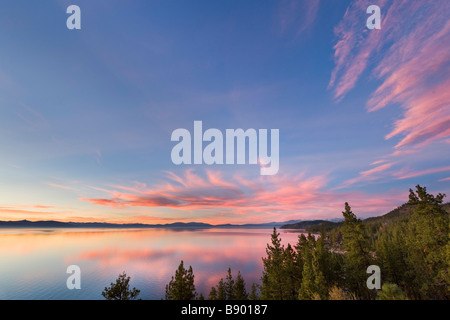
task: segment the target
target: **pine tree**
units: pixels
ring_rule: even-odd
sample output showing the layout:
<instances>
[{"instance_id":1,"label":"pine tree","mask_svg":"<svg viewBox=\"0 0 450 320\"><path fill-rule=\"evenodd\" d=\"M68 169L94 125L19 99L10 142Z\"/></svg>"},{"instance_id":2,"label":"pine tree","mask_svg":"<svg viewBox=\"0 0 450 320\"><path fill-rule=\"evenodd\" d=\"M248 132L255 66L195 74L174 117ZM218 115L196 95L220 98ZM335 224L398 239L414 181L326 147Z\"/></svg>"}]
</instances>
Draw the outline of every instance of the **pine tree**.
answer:
<instances>
[{"instance_id":1,"label":"pine tree","mask_svg":"<svg viewBox=\"0 0 450 320\"><path fill-rule=\"evenodd\" d=\"M227 298L227 296L225 286L223 279L221 279L217 287L217 300L226 300Z\"/></svg>"},{"instance_id":2,"label":"pine tree","mask_svg":"<svg viewBox=\"0 0 450 320\"><path fill-rule=\"evenodd\" d=\"M406 233L406 243L408 250L407 254L408 274L413 280L412 284L415 288L413 297L421 299L446 299L450 298L450 276L449 272L450 268L449 249L449 234L450 230L449 217L449 213L444 210L442 205L445 194L438 194L437 196L427 193L426 187L416 185L416 193L410 189L409 201L408 204L415 206L414 212L409 221Z\"/></svg>"},{"instance_id":3,"label":"pine tree","mask_svg":"<svg viewBox=\"0 0 450 320\"><path fill-rule=\"evenodd\" d=\"M295 258L295 264L297 277L299 278L298 283L299 289L302 282L302 277L305 261L305 257L309 249L309 246L308 241L306 237L303 233L301 233L298 238L297 244L295 246L296 253Z\"/></svg>"},{"instance_id":4,"label":"pine tree","mask_svg":"<svg viewBox=\"0 0 450 320\"><path fill-rule=\"evenodd\" d=\"M224 283L225 295L225 300L235 300L236 298L235 287L235 283L232 276L231 269L232 268L228 268L226 279Z\"/></svg>"},{"instance_id":5,"label":"pine tree","mask_svg":"<svg viewBox=\"0 0 450 320\"><path fill-rule=\"evenodd\" d=\"M355 297L351 294L347 292L341 288L337 287L338 286L334 286L330 289L329 294L329 300L355 300Z\"/></svg>"},{"instance_id":6,"label":"pine tree","mask_svg":"<svg viewBox=\"0 0 450 320\"><path fill-rule=\"evenodd\" d=\"M115 283L111 283L109 287L105 287L102 293L103 297L107 300L133 300L137 298L141 291L136 289L137 288L130 289L129 283L131 278L127 276L125 272L124 272L118 276Z\"/></svg>"},{"instance_id":7,"label":"pine tree","mask_svg":"<svg viewBox=\"0 0 450 320\"><path fill-rule=\"evenodd\" d=\"M279 237L279 232L278 234L275 227L271 236L271 245L268 244L266 249L267 257L263 259L264 270L263 270L261 294L263 299L286 300L286 295L284 286L286 281L284 277L283 265L284 261L284 247L281 243L281 239Z\"/></svg>"},{"instance_id":8,"label":"pine tree","mask_svg":"<svg viewBox=\"0 0 450 320\"><path fill-rule=\"evenodd\" d=\"M315 273L316 277L316 287L320 296L322 300L327 298L329 289L335 282L337 280L333 269L332 268L331 254L329 250L325 246L325 242L326 234L321 232L321 236L317 239L315 247L315 258L317 261L317 265Z\"/></svg>"},{"instance_id":9,"label":"pine tree","mask_svg":"<svg viewBox=\"0 0 450 320\"><path fill-rule=\"evenodd\" d=\"M187 271L184 267L183 261L182 260L174 276L166 287L166 291L165 300L194 300L197 295L194 283L194 276L193 271L191 265Z\"/></svg>"},{"instance_id":10,"label":"pine tree","mask_svg":"<svg viewBox=\"0 0 450 320\"><path fill-rule=\"evenodd\" d=\"M257 284L253 283L251 287L251 291L249 295L249 299L252 300L260 300L259 287Z\"/></svg>"},{"instance_id":11,"label":"pine tree","mask_svg":"<svg viewBox=\"0 0 450 320\"><path fill-rule=\"evenodd\" d=\"M235 281L232 275L231 268L228 268L227 273L225 280L221 278L217 286L211 288L209 295L209 300L248 300L248 295L245 286L245 282L239 270Z\"/></svg>"},{"instance_id":12,"label":"pine tree","mask_svg":"<svg viewBox=\"0 0 450 320\"><path fill-rule=\"evenodd\" d=\"M345 220L342 228L343 244L346 251L344 257L345 277L347 286L361 298L370 299L370 292L365 285L367 276L366 273L367 268L371 263L368 240L361 220L358 219L353 213L348 203L345 203L345 210L343 213Z\"/></svg>"},{"instance_id":13,"label":"pine tree","mask_svg":"<svg viewBox=\"0 0 450 320\"><path fill-rule=\"evenodd\" d=\"M378 292L377 293L377 300L408 300L406 296L403 292L396 284L388 283L384 283L382 286L382 290Z\"/></svg>"},{"instance_id":14,"label":"pine tree","mask_svg":"<svg viewBox=\"0 0 450 320\"><path fill-rule=\"evenodd\" d=\"M329 274L328 287L330 288L336 285L336 286L343 287L344 285L345 274L344 273L344 258L343 254L337 253L335 252L331 253L330 251L328 260L329 266L327 267L328 269L328 276Z\"/></svg>"},{"instance_id":15,"label":"pine tree","mask_svg":"<svg viewBox=\"0 0 450 320\"><path fill-rule=\"evenodd\" d=\"M283 273L284 284L286 295L286 300L294 300L298 299L298 292L300 285L301 278L301 274L299 274L296 262L297 257L296 253L293 249L289 243L284 252L284 262L283 269L284 275Z\"/></svg>"},{"instance_id":16,"label":"pine tree","mask_svg":"<svg viewBox=\"0 0 450 320\"><path fill-rule=\"evenodd\" d=\"M298 295L298 299L303 300L312 300L315 292L315 279L313 267L313 258L314 242L314 238L310 235L306 238L306 243L304 243L300 246L303 260L302 280L300 288Z\"/></svg>"},{"instance_id":17,"label":"pine tree","mask_svg":"<svg viewBox=\"0 0 450 320\"><path fill-rule=\"evenodd\" d=\"M246 287L245 282L239 270L234 285L235 300L247 300L248 298L248 294L246 290Z\"/></svg>"},{"instance_id":18,"label":"pine tree","mask_svg":"<svg viewBox=\"0 0 450 320\"><path fill-rule=\"evenodd\" d=\"M405 231L407 228L407 221L402 220L387 226L383 226L382 230L378 231L378 236L375 242L377 260L376 264L380 266L384 281L390 282L405 287L409 287L413 280L408 274L407 251L407 246L405 240L406 235Z\"/></svg>"},{"instance_id":19,"label":"pine tree","mask_svg":"<svg viewBox=\"0 0 450 320\"><path fill-rule=\"evenodd\" d=\"M418 185L415 192L410 189L408 207L411 208L411 213L387 225L381 226L377 232L377 238L375 242L377 257L377 264L381 266L384 280L403 289L407 297L414 299L450 299L450 279L449 275L450 267L449 222L449 214L444 210L442 205L445 195L441 194L435 196L428 194L426 188Z\"/></svg>"},{"instance_id":20,"label":"pine tree","mask_svg":"<svg viewBox=\"0 0 450 320\"><path fill-rule=\"evenodd\" d=\"M215 287L212 287L208 296L208 300L218 300L218 295L217 291Z\"/></svg>"},{"instance_id":21,"label":"pine tree","mask_svg":"<svg viewBox=\"0 0 450 320\"><path fill-rule=\"evenodd\" d=\"M324 300L328 298L328 287L322 270L323 266L320 261L321 258L320 253L317 249L313 251L312 260L312 268L314 276L314 292L317 298Z\"/></svg>"}]
</instances>

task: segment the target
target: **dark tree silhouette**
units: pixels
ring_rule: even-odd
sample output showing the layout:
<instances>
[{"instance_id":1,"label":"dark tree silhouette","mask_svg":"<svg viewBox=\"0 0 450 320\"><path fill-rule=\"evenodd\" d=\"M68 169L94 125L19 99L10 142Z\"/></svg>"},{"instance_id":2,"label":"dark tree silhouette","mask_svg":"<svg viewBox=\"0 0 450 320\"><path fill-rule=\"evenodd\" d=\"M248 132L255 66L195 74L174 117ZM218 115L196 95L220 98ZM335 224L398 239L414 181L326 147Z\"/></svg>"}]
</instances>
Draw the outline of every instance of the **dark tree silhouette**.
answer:
<instances>
[{"instance_id":1,"label":"dark tree silhouette","mask_svg":"<svg viewBox=\"0 0 450 320\"><path fill-rule=\"evenodd\" d=\"M194 283L194 276L192 267L190 266L188 270L184 269L184 265L182 260L174 276L166 287L165 300L195 300L197 295Z\"/></svg>"},{"instance_id":2,"label":"dark tree silhouette","mask_svg":"<svg viewBox=\"0 0 450 320\"><path fill-rule=\"evenodd\" d=\"M129 281L130 283L130 277L127 276L125 272L124 272L118 276L115 283L111 283L110 287L106 287L102 293L103 297L107 300L133 300L137 298L141 291L134 288L130 290Z\"/></svg>"}]
</instances>

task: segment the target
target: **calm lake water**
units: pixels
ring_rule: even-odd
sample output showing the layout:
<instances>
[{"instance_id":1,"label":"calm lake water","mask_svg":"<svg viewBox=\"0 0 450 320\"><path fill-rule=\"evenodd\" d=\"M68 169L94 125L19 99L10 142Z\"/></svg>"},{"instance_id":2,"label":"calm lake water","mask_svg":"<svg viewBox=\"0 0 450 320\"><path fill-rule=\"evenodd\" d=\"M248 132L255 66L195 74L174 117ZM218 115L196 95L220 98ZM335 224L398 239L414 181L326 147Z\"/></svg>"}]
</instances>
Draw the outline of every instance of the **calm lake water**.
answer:
<instances>
[{"instance_id":1,"label":"calm lake water","mask_svg":"<svg viewBox=\"0 0 450 320\"><path fill-rule=\"evenodd\" d=\"M239 270L243 276L249 289L253 282L259 283L262 271L262 257L266 255L265 248L270 239L271 229L217 229L195 230L143 229L109 230L79 229L68 230L64 229L24 230L0 229L0 299L103 299L101 292L124 271L131 277L131 286L141 290L140 299L164 299L165 286L174 274L182 259L186 268L191 264L194 272L197 291L207 296L211 287L216 285L221 278L225 278L227 269L231 268L234 278ZM66 272L68 265L78 265L81 269L81 290L68 290L65 282L69 276ZM299 233L287 230L279 230L283 243L296 244Z\"/></svg>"}]
</instances>

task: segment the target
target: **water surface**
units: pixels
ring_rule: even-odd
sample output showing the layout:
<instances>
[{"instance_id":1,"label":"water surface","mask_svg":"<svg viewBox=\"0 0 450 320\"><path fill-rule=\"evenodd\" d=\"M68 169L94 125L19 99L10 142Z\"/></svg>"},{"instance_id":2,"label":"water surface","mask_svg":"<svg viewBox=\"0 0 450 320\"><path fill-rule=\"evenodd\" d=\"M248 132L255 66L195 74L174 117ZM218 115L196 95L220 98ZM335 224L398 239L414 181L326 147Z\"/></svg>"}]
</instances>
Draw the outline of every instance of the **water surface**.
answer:
<instances>
[{"instance_id":1,"label":"water surface","mask_svg":"<svg viewBox=\"0 0 450 320\"><path fill-rule=\"evenodd\" d=\"M15 229L0 229L0 299L102 299L101 292L124 271L131 277L131 286L141 290L140 299L164 299L165 286L170 280L182 259L187 267L191 265L194 271L197 290L207 296L210 288L226 275L229 266L234 276L240 271L249 289L253 282L260 283L262 268L262 260L267 244L270 240L271 229L216 229L194 230L152 229L101 230L93 229L37 229L33 230ZM70 290L66 288L67 267L73 264L81 267L81 290ZM296 244L299 233L280 230L283 243Z\"/></svg>"}]
</instances>

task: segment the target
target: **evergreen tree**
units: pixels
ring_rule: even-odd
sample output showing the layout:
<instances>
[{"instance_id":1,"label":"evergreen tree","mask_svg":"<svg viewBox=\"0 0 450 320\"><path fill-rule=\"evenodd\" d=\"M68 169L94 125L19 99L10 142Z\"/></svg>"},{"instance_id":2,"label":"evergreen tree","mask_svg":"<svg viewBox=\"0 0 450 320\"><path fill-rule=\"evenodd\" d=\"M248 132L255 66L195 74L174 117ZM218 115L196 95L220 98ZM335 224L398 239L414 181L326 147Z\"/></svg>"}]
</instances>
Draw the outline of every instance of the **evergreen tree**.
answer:
<instances>
[{"instance_id":1,"label":"evergreen tree","mask_svg":"<svg viewBox=\"0 0 450 320\"><path fill-rule=\"evenodd\" d=\"M328 290L326 281L323 273L322 270L323 265L321 265L320 254L318 250L317 249L313 251L312 260L312 269L314 276L314 293L317 299L323 300L327 299L328 295Z\"/></svg>"},{"instance_id":2,"label":"evergreen tree","mask_svg":"<svg viewBox=\"0 0 450 320\"><path fill-rule=\"evenodd\" d=\"M410 210L408 214L386 224L379 226L376 232L375 245L378 265L380 265L384 280L404 290L406 296L412 299L450 299L449 272L450 268L449 221L449 213L443 209L443 199L446 195L440 194L436 196L428 194L426 188L418 185L415 192L410 190L409 203L399 208Z\"/></svg>"},{"instance_id":3,"label":"evergreen tree","mask_svg":"<svg viewBox=\"0 0 450 320\"><path fill-rule=\"evenodd\" d=\"M410 189L409 204L415 206L413 214L409 221L407 228L406 235L408 274L412 280L411 289L415 298L424 299L446 299L450 298L450 277L449 273L450 267L449 250L449 213L444 210L442 205L445 194L438 194L437 196L427 193L426 187L416 185L416 193Z\"/></svg>"},{"instance_id":4,"label":"evergreen tree","mask_svg":"<svg viewBox=\"0 0 450 320\"><path fill-rule=\"evenodd\" d=\"M285 300L287 297L285 287L286 280L285 277L285 273L283 269L284 259L284 247L281 243L281 239L279 237L279 232L278 234L275 227L271 236L271 246L269 243L266 249L267 257L262 259L264 267L262 279L262 287L261 291L262 299L277 300Z\"/></svg>"},{"instance_id":5,"label":"evergreen tree","mask_svg":"<svg viewBox=\"0 0 450 320\"><path fill-rule=\"evenodd\" d=\"M217 287L217 300L226 300L227 298L227 296L225 286L223 279L221 279Z\"/></svg>"},{"instance_id":6,"label":"evergreen tree","mask_svg":"<svg viewBox=\"0 0 450 320\"><path fill-rule=\"evenodd\" d=\"M314 245L315 239L310 235L306 238L306 242L301 247L303 261L302 280L300 288L298 295L298 299L303 300L312 300L315 292L315 279L313 267L313 255Z\"/></svg>"},{"instance_id":7,"label":"evergreen tree","mask_svg":"<svg viewBox=\"0 0 450 320\"><path fill-rule=\"evenodd\" d=\"M283 276L284 282L285 291L287 300L296 300L298 297L298 291L300 287L301 276L298 271L299 271L296 261L297 257L296 253L289 243L284 252Z\"/></svg>"},{"instance_id":8,"label":"evergreen tree","mask_svg":"<svg viewBox=\"0 0 450 320\"><path fill-rule=\"evenodd\" d=\"M239 270L234 285L235 300L247 300L248 298L248 294L246 290L246 287L244 279L241 274Z\"/></svg>"},{"instance_id":9,"label":"evergreen tree","mask_svg":"<svg viewBox=\"0 0 450 320\"><path fill-rule=\"evenodd\" d=\"M346 283L350 290L356 293L359 298L370 299L370 292L366 286L366 280L367 276L366 271L368 266L371 265L371 260L369 252L369 246L368 242L362 221L358 219L353 213L348 203L345 203L345 210L343 213L344 219L344 224L342 228L343 242L345 250L344 261L345 275Z\"/></svg>"},{"instance_id":10,"label":"evergreen tree","mask_svg":"<svg viewBox=\"0 0 450 320\"><path fill-rule=\"evenodd\" d=\"M183 260L181 262L177 270L176 269L175 277L172 276L172 278L168 285L166 285L166 289L165 300L194 300L197 295L194 283L194 276L193 271L191 265L187 271L184 267Z\"/></svg>"},{"instance_id":11,"label":"evergreen tree","mask_svg":"<svg viewBox=\"0 0 450 320\"><path fill-rule=\"evenodd\" d=\"M375 242L376 253L377 255L377 260L376 264L380 266L384 281L390 282L406 288L410 286L413 280L408 270L407 254L407 247L405 239L406 237L405 231L407 228L407 220L402 220L390 225L382 227Z\"/></svg>"},{"instance_id":12,"label":"evergreen tree","mask_svg":"<svg viewBox=\"0 0 450 320\"><path fill-rule=\"evenodd\" d=\"M322 300L327 298L329 289L337 281L335 272L338 271L332 268L338 266L332 266L332 260L330 251L325 246L326 237L325 233L322 233L315 243L315 254L314 259L318 261L315 263L313 259L313 268L315 264L316 265L315 269L316 283L317 292L320 296Z\"/></svg>"},{"instance_id":13,"label":"evergreen tree","mask_svg":"<svg viewBox=\"0 0 450 320\"><path fill-rule=\"evenodd\" d=\"M330 289L329 294L329 300L355 300L354 296L341 288L336 286L334 286Z\"/></svg>"},{"instance_id":14,"label":"evergreen tree","mask_svg":"<svg viewBox=\"0 0 450 320\"><path fill-rule=\"evenodd\" d=\"M327 280L328 282L328 289L336 285L341 287L344 286L345 275L344 272L344 255L339 253L334 252L330 252L328 259L328 268L327 272L328 276Z\"/></svg>"},{"instance_id":15,"label":"evergreen tree","mask_svg":"<svg viewBox=\"0 0 450 320\"><path fill-rule=\"evenodd\" d=\"M305 261L305 257L309 251L309 246L308 241L306 237L303 233L301 233L298 238L297 244L295 246L296 253L295 258L295 263L297 276L299 280L298 279L298 284L299 288L299 290L303 279L302 278Z\"/></svg>"},{"instance_id":16,"label":"evergreen tree","mask_svg":"<svg viewBox=\"0 0 450 320\"><path fill-rule=\"evenodd\" d=\"M258 286L257 284L253 283L251 287L251 291L249 295L249 299L252 300L260 300L260 296Z\"/></svg>"},{"instance_id":17,"label":"evergreen tree","mask_svg":"<svg viewBox=\"0 0 450 320\"><path fill-rule=\"evenodd\" d=\"M107 300L133 300L137 298L141 291L136 289L137 288L130 289L129 283L131 278L127 276L125 272L124 272L118 276L115 283L111 283L109 287L105 287L102 293L103 297Z\"/></svg>"},{"instance_id":18,"label":"evergreen tree","mask_svg":"<svg viewBox=\"0 0 450 320\"><path fill-rule=\"evenodd\" d=\"M215 287L212 287L208 296L208 300L218 300L218 295L217 291Z\"/></svg>"},{"instance_id":19,"label":"evergreen tree","mask_svg":"<svg viewBox=\"0 0 450 320\"><path fill-rule=\"evenodd\" d=\"M323 300L328 298L328 287L324 272L327 267L326 262L328 261L327 252L324 245L322 236L316 241L315 237L310 234L306 237L300 237L297 247L300 252L297 253L302 256L303 266L302 270L301 285L298 294L298 299L303 300Z\"/></svg>"},{"instance_id":20,"label":"evergreen tree","mask_svg":"<svg viewBox=\"0 0 450 320\"><path fill-rule=\"evenodd\" d=\"M388 283L384 283L382 286L382 290L377 293L377 300L408 300L406 296L403 292L396 284Z\"/></svg>"},{"instance_id":21,"label":"evergreen tree","mask_svg":"<svg viewBox=\"0 0 450 320\"><path fill-rule=\"evenodd\" d=\"M232 268L228 268L226 279L224 283L225 295L225 300L235 300L236 298L235 287L235 283L232 276L231 269Z\"/></svg>"},{"instance_id":22,"label":"evergreen tree","mask_svg":"<svg viewBox=\"0 0 450 320\"><path fill-rule=\"evenodd\" d=\"M239 270L236 280L234 280L232 275L231 268L227 269L227 274L225 280L222 278L216 287L212 287L209 296L209 300L248 300L248 295L245 286L245 282Z\"/></svg>"}]
</instances>

